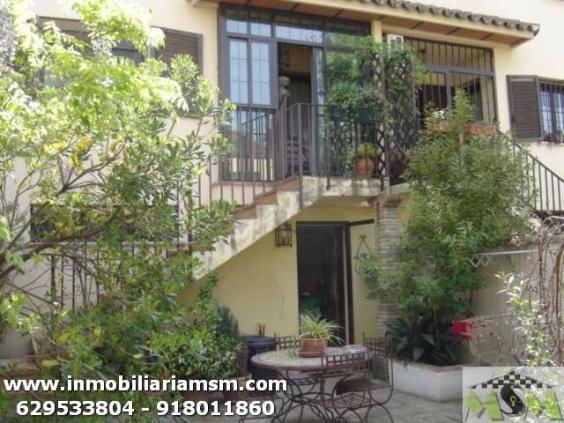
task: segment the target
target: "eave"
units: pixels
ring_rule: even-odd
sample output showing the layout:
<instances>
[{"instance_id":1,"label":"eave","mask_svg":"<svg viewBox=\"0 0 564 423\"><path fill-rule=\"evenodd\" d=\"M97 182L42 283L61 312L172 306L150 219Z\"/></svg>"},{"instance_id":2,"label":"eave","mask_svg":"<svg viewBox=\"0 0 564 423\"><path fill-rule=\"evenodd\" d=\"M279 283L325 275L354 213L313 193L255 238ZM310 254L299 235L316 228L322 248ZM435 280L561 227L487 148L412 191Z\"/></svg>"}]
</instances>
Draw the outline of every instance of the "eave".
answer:
<instances>
[{"instance_id":1,"label":"eave","mask_svg":"<svg viewBox=\"0 0 564 423\"><path fill-rule=\"evenodd\" d=\"M434 6L402 0L239 0L212 0L217 3L235 4L317 15L326 17L365 21L380 21L384 29L389 28L422 33L437 34L471 40L488 42L513 46L534 38L540 30L540 25L502 17Z\"/></svg>"}]
</instances>

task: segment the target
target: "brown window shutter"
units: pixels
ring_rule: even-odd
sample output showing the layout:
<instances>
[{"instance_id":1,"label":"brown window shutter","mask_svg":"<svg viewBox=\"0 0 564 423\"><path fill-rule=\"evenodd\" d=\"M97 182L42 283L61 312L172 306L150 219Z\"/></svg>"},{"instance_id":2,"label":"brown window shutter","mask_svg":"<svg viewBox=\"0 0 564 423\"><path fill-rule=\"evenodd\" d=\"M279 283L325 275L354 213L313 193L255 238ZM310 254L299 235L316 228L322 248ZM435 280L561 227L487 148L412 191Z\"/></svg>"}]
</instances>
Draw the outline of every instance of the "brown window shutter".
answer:
<instances>
[{"instance_id":1,"label":"brown window shutter","mask_svg":"<svg viewBox=\"0 0 564 423\"><path fill-rule=\"evenodd\" d=\"M84 40L88 40L88 35L85 26L79 21L74 19L56 18L43 17L39 17L37 21L40 28L42 28L48 22L53 21L62 32L68 35L71 35L79 39Z\"/></svg>"},{"instance_id":2,"label":"brown window shutter","mask_svg":"<svg viewBox=\"0 0 564 423\"><path fill-rule=\"evenodd\" d=\"M542 136L542 128L539 101L539 82L538 77L534 76L508 76L508 87L511 125L514 136L518 139L540 139Z\"/></svg>"},{"instance_id":3,"label":"brown window shutter","mask_svg":"<svg viewBox=\"0 0 564 423\"><path fill-rule=\"evenodd\" d=\"M167 29L163 29L165 36L165 47L158 52L157 56L170 65L171 58L179 54L190 55L201 71L202 67L202 35L191 33Z\"/></svg>"}]
</instances>

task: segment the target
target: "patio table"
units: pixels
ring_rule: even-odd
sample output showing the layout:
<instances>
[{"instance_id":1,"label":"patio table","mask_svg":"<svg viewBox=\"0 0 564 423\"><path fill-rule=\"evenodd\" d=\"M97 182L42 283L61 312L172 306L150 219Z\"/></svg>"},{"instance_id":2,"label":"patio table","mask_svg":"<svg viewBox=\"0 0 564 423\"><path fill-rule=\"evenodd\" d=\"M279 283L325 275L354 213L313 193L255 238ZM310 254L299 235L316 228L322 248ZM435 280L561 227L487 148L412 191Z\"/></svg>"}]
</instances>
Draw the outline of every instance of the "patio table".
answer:
<instances>
[{"instance_id":1,"label":"patio table","mask_svg":"<svg viewBox=\"0 0 564 423\"><path fill-rule=\"evenodd\" d=\"M330 395L330 393L321 392L320 388L316 390L322 376L323 361L321 357L308 358L299 356L299 349L284 349L257 354L250 359L255 366L275 370L279 376L287 381L287 390L282 392L284 399L283 404L270 421L284 421L290 412L301 407L300 421L304 407L309 407L318 417L322 418L319 399L323 395ZM345 346L341 347L330 347L326 349L325 354L327 356L364 352L366 348L358 346ZM371 359L369 354L366 359ZM305 379L308 383L303 383Z\"/></svg>"}]
</instances>

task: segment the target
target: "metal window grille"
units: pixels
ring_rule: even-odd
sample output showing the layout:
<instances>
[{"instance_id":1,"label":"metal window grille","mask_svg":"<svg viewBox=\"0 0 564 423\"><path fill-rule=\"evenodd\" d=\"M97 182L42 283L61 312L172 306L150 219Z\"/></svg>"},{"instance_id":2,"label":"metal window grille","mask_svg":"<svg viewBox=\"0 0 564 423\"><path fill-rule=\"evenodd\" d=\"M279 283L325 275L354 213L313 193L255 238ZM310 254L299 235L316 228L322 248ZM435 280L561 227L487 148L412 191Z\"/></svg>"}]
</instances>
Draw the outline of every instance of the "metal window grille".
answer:
<instances>
[{"instance_id":1,"label":"metal window grille","mask_svg":"<svg viewBox=\"0 0 564 423\"><path fill-rule=\"evenodd\" d=\"M541 120L544 138L547 141L564 142L564 82L548 81L541 81L540 86L540 104Z\"/></svg>"},{"instance_id":2,"label":"metal window grille","mask_svg":"<svg viewBox=\"0 0 564 423\"><path fill-rule=\"evenodd\" d=\"M430 110L445 111L450 110L455 95L461 91L466 92L474 109L474 120L479 121L492 122L496 121L496 110L494 77L493 54L490 49L417 39L407 38L406 43L429 71L417 94L417 105L422 125Z\"/></svg>"}]
</instances>

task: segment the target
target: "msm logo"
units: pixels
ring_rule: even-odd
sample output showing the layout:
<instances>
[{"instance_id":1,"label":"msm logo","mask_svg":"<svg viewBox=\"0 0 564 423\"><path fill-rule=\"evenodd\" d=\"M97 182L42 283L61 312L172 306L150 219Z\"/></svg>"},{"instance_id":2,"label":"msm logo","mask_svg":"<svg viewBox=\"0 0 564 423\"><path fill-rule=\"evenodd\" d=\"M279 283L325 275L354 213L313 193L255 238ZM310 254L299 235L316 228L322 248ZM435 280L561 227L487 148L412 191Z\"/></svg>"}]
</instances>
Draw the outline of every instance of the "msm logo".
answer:
<instances>
[{"instance_id":1,"label":"msm logo","mask_svg":"<svg viewBox=\"0 0 564 423\"><path fill-rule=\"evenodd\" d=\"M540 422L564 422L564 417L555 386L529 376L523 376L515 370L510 370L500 376L488 379L482 382L467 385L463 403L463 422L472 423L515 421ZM558 372L563 375L560 368L553 368L551 373ZM465 382L467 369L473 368L465 368Z\"/></svg>"}]
</instances>

